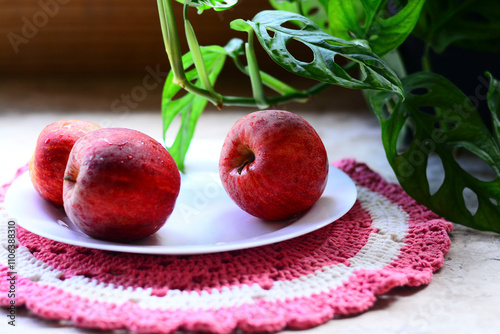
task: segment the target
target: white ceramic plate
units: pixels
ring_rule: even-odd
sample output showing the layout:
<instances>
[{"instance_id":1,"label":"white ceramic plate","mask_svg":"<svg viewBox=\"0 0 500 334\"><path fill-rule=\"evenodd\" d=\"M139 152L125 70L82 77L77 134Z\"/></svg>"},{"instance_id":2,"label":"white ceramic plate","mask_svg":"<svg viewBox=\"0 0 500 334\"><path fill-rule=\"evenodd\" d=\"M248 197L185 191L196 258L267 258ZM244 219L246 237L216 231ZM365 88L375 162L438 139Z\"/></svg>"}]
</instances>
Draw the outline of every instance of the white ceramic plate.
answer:
<instances>
[{"instance_id":1,"label":"white ceramic plate","mask_svg":"<svg viewBox=\"0 0 500 334\"><path fill-rule=\"evenodd\" d=\"M349 211L356 199L357 191L353 181L342 171L334 167L330 168L329 179L325 192L315 205L304 214L292 220L274 222L264 221L247 214L234 204L225 192L216 172L214 162L209 163L205 162L208 171L190 170L182 176L181 190L173 213L162 228L152 236L133 243L125 243L109 242L92 238L80 231L68 218L62 209L56 209L42 199L33 188L27 172L13 182L6 195L5 204L8 213L21 227L46 238L69 244L103 250L137 253L181 255L209 253L250 248L274 243L300 236L330 224Z\"/></svg>"}]
</instances>

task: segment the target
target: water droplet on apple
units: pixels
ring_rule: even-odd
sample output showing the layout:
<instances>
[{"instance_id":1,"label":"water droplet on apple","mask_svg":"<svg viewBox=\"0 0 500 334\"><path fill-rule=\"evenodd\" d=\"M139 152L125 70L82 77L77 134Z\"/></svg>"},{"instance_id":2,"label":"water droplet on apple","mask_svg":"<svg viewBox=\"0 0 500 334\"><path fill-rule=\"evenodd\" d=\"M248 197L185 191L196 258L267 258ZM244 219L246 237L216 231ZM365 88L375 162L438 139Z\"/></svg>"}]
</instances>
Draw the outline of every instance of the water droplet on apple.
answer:
<instances>
[{"instance_id":1,"label":"water droplet on apple","mask_svg":"<svg viewBox=\"0 0 500 334\"><path fill-rule=\"evenodd\" d=\"M131 160L133 159L133 156L132 155L128 155L128 159Z\"/></svg>"},{"instance_id":2,"label":"water droplet on apple","mask_svg":"<svg viewBox=\"0 0 500 334\"><path fill-rule=\"evenodd\" d=\"M45 144L49 144L50 142L50 138L48 138L45 140Z\"/></svg>"}]
</instances>

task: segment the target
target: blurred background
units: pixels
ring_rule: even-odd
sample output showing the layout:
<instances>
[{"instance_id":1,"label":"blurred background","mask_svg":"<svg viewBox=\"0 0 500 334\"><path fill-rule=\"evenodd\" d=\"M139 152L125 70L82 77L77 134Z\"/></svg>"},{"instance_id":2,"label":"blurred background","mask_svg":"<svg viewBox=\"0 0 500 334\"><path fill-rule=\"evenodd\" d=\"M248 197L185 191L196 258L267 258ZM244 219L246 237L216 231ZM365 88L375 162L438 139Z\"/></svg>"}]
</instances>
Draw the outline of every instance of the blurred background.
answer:
<instances>
[{"instance_id":1,"label":"blurred background","mask_svg":"<svg viewBox=\"0 0 500 334\"><path fill-rule=\"evenodd\" d=\"M134 87L142 84L145 76L155 73L163 79L169 67L161 33L156 1L109 0L105 1L91 0L0 0L0 113L10 109L34 111L53 109L70 110L110 110L113 101L125 94L129 95ZM228 25L235 18L251 19L258 11L269 8L268 0L244 0L232 9L222 12L207 11L200 15L194 10L189 14L201 45L225 45L233 36L246 40L246 33L232 31ZM359 92L340 88L334 88L314 100L314 109L365 109L365 103ZM249 81L237 71L228 60L216 87L220 93L227 95L249 95ZM292 80L293 86L307 88L313 83L292 75L274 64L261 49L257 48L261 68L285 80ZM162 83L156 85L151 81L146 94L135 99L134 110L160 110ZM178 25L181 20L182 5L174 1ZM188 49L182 35L181 44L184 53ZM296 107L309 109L309 105ZM290 109L295 105L284 106Z\"/></svg>"}]
</instances>

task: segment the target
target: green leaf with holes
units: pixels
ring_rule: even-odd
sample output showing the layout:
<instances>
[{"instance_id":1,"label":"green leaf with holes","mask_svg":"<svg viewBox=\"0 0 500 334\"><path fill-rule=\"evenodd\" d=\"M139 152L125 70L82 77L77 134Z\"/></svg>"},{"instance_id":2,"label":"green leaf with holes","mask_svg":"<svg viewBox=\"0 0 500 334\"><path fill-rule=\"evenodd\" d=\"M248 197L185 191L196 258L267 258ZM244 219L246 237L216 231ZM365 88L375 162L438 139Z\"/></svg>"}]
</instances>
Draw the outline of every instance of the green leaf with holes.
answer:
<instances>
[{"instance_id":1,"label":"green leaf with holes","mask_svg":"<svg viewBox=\"0 0 500 334\"><path fill-rule=\"evenodd\" d=\"M466 49L472 49L498 51L500 47L500 1L496 0L441 0L439 1L427 1L422 10L422 14L415 28L414 35L422 39L438 53L443 52L449 45L453 44Z\"/></svg>"},{"instance_id":2,"label":"green leaf with holes","mask_svg":"<svg viewBox=\"0 0 500 334\"><path fill-rule=\"evenodd\" d=\"M382 56L394 50L404 42L415 26L419 18L421 10L425 0L409 0L403 5L401 1L373 0L355 0L351 1L339 0L330 0L328 9L329 13L329 23L330 33L334 35L348 40L353 39L367 39L373 52L380 56Z\"/></svg>"},{"instance_id":3,"label":"green leaf with holes","mask_svg":"<svg viewBox=\"0 0 500 334\"><path fill-rule=\"evenodd\" d=\"M500 232L500 151L498 141L491 135L471 101L457 88L445 78L429 72L412 74L402 80L407 98L403 101L393 93L377 92L370 97L370 103L381 124L382 130L382 139L388 160L402 186L409 195L438 214L454 222L477 229ZM457 158L457 154L466 154L487 164L495 176L487 180L465 170ZM431 192L427 174L430 155L439 158L444 172L442 183L434 193ZM478 206L476 212L466 205L463 194L468 192L473 193L472 198L477 197ZM498 98L498 85L495 93L489 93L489 101Z\"/></svg>"},{"instance_id":4,"label":"green leaf with holes","mask_svg":"<svg viewBox=\"0 0 500 334\"><path fill-rule=\"evenodd\" d=\"M180 97L177 96L182 87L172 82L174 77L172 72L170 72L165 82L162 99L163 138L166 139L168 130L176 118L180 118L180 125L173 143L167 149L174 159L179 169L184 172L184 165L185 157L193 137L197 122L208 101L204 98L193 94L186 94ZM224 65L227 55L226 50L219 46L200 47L204 62L209 70L209 81L214 84ZM194 68L186 72L186 78L200 87L198 71ZM185 54L182 58L184 68L190 68L194 63L191 52Z\"/></svg>"},{"instance_id":5,"label":"green leaf with holes","mask_svg":"<svg viewBox=\"0 0 500 334\"><path fill-rule=\"evenodd\" d=\"M272 59L278 64L287 70L299 75L319 81L348 88L377 90L393 92L403 96L402 86L400 80L391 68L380 58L363 45L363 41L347 41L330 35L304 16L294 13L276 10L259 12L251 21L247 21L252 27L260 43ZM309 62L302 61L294 57L286 47L293 40L309 47L315 57ZM337 63L339 58L342 62L346 59L356 63L359 67L360 76L356 77L344 70L341 64ZM296 29L287 27L287 23L292 23L301 26Z\"/></svg>"}]
</instances>

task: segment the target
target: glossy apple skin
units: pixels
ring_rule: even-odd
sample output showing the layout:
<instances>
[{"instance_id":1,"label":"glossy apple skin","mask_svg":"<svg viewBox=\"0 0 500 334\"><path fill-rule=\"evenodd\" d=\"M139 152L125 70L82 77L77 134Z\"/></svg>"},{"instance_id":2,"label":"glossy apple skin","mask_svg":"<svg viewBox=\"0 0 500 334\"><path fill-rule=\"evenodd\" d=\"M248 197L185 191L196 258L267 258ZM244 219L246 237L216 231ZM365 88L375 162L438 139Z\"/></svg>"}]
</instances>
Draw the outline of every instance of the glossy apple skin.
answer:
<instances>
[{"instance_id":1,"label":"glossy apple skin","mask_svg":"<svg viewBox=\"0 0 500 334\"><path fill-rule=\"evenodd\" d=\"M101 128L99 125L87 121L72 119L68 119L55 122L48 125L42 130L38 137L34 153L30 161L29 168L30 177L35 189L41 197L57 207L63 207L63 181L64 173L70 152L73 146L77 140L86 134Z\"/></svg>"},{"instance_id":2,"label":"glossy apple skin","mask_svg":"<svg viewBox=\"0 0 500 334\"><path fill-rule=\"evenodd\" d=\"M219 172L222 184L227 193L238 206L251 215L267 220L281 220L293 217L311 208L321 196L326 186L329 168L328 158L323 142L313 127L306 121L298 115L286 111L274 110L252 112L235 123L227 135L223 145L219 162Z\"/></svg>"},{"instance_id":3,"label":"glossy apple skin","mask_svg":"<svg viewBox=\"0 0 500 334\"><path fill-rule=\"evenodd\" d=\"M173 210L180 188L180 173L174 160L165 148L153 138L139 131L122 128L108 128L95 131L77 141L72 149L64 176L64 208L71 221L89 236L109 241L128 242L144 238L154 233L163 226Z\"/></svg>"}]
</instances>

